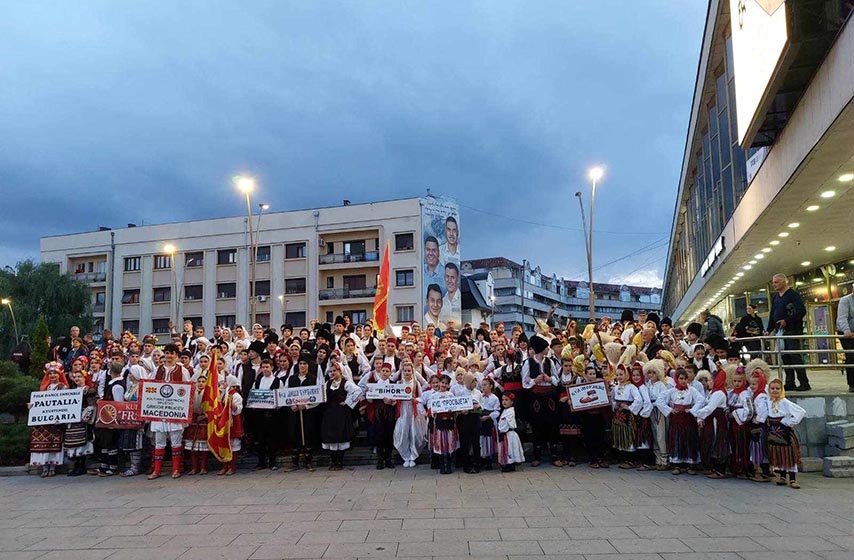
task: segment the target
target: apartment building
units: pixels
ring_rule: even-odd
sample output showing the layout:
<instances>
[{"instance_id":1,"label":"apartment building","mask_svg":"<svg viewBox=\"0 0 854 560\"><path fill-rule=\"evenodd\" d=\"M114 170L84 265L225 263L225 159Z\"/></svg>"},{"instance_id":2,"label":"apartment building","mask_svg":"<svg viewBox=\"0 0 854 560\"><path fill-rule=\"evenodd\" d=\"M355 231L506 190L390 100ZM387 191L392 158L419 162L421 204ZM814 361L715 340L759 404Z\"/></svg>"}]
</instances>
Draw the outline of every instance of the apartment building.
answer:
<instances>
[{"instance_id":1,"label":"apartment building","mask_svg":"<svg viewBox=\"0 0 854 560\"><path fill-rule=\"evenodd\" d=\"M287 323L300 328L313 319L330 322L339 314L348 313L356 323L371 317L378 274L386 241L390 241L391 288L389 298L389 317L391 324L404 324L423 316L422 279L422 198L406 199L265 214L253 217L253 229L257 231L257 254L254 288L250 286L250 248L247 217L236 217L157 225L136 226L41 238L41 261L58 263L62 271L90 285L96 329L129 330L135 333L167 333L170 318L179 323L187 318L211 331L214 325L249 324L251 311L250 297L256 298L256 321L265 326Z\"/></svg>"}]
</instances>

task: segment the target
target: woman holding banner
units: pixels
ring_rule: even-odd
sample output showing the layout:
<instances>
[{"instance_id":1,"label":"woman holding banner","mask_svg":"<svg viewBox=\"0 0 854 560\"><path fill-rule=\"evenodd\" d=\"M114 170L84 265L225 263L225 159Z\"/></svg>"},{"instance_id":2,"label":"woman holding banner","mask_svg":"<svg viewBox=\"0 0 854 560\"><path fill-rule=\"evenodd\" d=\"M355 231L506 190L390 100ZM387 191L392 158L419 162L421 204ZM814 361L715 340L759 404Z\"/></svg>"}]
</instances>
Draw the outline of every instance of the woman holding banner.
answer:
<instances>
[{"instance_id":1,"label":"woman holding banner","mask_svg":"<svg viewBox=\"0 0 854 560\"><path fill-rule=\"evenodd\" d=\"M55 476L55 467L62 464L64 459L63 446L63 439L64 425L60 424L52 425L39 425L32 428L30 440L30 465L42 467L40 475L42 478ZM43 377L39 387L39 391L61 390L68 389L68 384L61 363L55 361L45 364ZM32 403L28 403L28 408L32 408Z\"/></svg>"}]
</instances>

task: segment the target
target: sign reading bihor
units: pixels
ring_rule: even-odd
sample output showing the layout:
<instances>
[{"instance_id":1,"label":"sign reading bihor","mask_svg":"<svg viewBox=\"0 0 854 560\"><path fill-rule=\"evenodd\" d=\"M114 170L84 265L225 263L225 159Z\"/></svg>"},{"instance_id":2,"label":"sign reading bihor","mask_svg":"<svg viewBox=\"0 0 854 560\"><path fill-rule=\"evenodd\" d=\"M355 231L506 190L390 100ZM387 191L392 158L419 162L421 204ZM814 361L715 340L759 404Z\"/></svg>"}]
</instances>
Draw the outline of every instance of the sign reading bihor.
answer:
<instances>
[{"instance_id":1,"label":"sign reading bihor","mask_svg":"<svg viewBox=\"0 0 854 560\"><path fill-rule=\"evenodd\" d=\"M157 421L190 422L191 418L191 400L193 392L191 383L180 382L176 383L142 380L140 384L140 419L144 421Z\"/></svg>"},{"instance_id":2,"label":"sign reading bihor","mask_svg":"<svg viewBox=\"0 0 854 560\"><path fill-rule=\"evenodd\" d=\"M310 386L289 388L282 388L277 391L278 407L287 407L322 403L326 401L325 387L320 385L314 385Z\"/></svg>"},{"instance_id":3,"label":"sign reading bihor","mask_svg":"<svg viewBox=\"0 0 854 560\"><path fill-rule=\"evenodd\" d=\"M422 301L424 313L422 323L424 329L430 324L444 332L447 328L448 322L453 320L458 330L461 326L461 316L462 312L461 299L460 220L458 204L453 199L433 196L429 196L421 199L422 246L423 250L422 275Z\"/></svg>"},{"instance_id":4,"label":"sign reading bihor","mask_svg":"<svg viewBox=\"0 0 854 560\"><path fill-rule=\"evenodd\" d=\"M411 385L367 383L366 399L371 400L383 399L400 400L411 400L413 390Z\"/></svg>"},{"instance_id":5,"label":"sign reading bihor","mask_svg":"<svg viewBox=\"0 0 854 560\"><path fill-rule=\"evenodd\" d=\"M573 412L590 409L608 406L610 405L609 394L604 380L595 382L587 383L568 387L570 408Z\"/></svg>"},{"instance_id":6,"label":"sign reading bihor","mask_svg":"<svg viewBox=\"0 0 854 560\"><path fill-rule=\"evenodd\" d=\"M97 405L96 423L95 428L118 429L138 429L142 428L144 424L140 418L140 403L137 401L110 401L100 400Z\"/></svg>"},{"instance_id":7,"label":"sign reading bihor","mask_svg":"<svg viewBox=\"0 0 854 560\"><path fill-rule=\"evenodd\" d=\"M433 414L440 413L473 410L473 400L471 396L468 396L456 396L436 398L430 401L430 407Z\"/></svg>"},{"instance_id":8,"label":"sign reading bihor","mask_svg":"<svg viewBox=\"0 0 854 560\"><path fill-rule=\"evenodd\" d=\"M61 424L80 422L82 417L83 389L40 391L32 392L30 402L32 406L29 411L28 424L30 426Z\"/></svg>"},{"instance_id":9,"label":"sign reading bihor","mask_svg":"<svg viewBox=\"0 0 854 560\"><path fill-rule=\"evenodd\" d=\"M256 409L273 409L277 408L277 404L276 391L267 389L250 389L247 400L247 408Z\"/></svg>"}]
</instances>

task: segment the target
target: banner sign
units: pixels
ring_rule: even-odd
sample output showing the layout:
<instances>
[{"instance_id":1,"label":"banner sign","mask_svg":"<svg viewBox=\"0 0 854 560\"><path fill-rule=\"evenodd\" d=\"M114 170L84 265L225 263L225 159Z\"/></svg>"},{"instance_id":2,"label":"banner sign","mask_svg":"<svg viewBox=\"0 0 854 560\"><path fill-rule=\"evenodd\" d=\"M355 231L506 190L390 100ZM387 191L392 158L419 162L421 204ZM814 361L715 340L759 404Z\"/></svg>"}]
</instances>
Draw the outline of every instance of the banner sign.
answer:
<instances>
[{"instance_id":1,"label":"banner sign","mask_svg":"<svg viewBox=\"0 0 854 560\"><path fill-rule=\"evenodd\" d=\"M83 388L76 389L43 391L32 392L30 402L32 406L29 411L28 426L61 424L81 422L82 418L83 398Z\"/></svg>"},{"instance_id":2,"label":"banner sign","mask_svg":"<svg viewBox=\"0 0 854 560\"><path fill-rule=\"evenodd\" d=\"M140 419L144 421L168 421L189 423L191 419L191 414L193 390L193 384L186 382L167 382L143 380L140 384Z\"/></svg>"},{"instance_id":3,"label":"banner sign","mask_svg":"<svg viewBox=\"0 0 854 560\"><path fill-rule=\"evenodd\" d=\"M421 198L421 221L422 225L421 240L424 258L422 264L422 301L424 308L422 327L426 329L429 323L442 331L447 330L449 321L453 321L456 329L462 328L461 316L462 312L461 299L460 218L458 205L454 199L432 196Z\"/></svg>"},{"instance_id":4,"label":"banner sign","mask_svg":"<svg viewBox=\"0 0 854 560\"><path fill-rule=\"evenodd\" d=\"M322 403L326 401L325 386L317 385L309 386L279 389L277 393L277 402L279 407L287 407Z\"/></svg>"},{"instance_id":5,"label":"banner sign","mask_svg":"<svg viewBox=\"0 0 854 560\"><path fill-rule=\"evenodd\" d=\"M365 398L369 400L385 399L398 400L412 400L413 389L411 385L368 383Z\"/></svg>"},{"instance_id":6,"label":"banner sign","mask_svg":"<svg viewBox=\"0 0 854 560\"><path fill-rule=\"evenodd\" d=\"M471 396L468 396L457 396L436 398L430 401L430 409L434 414L439 413L473 410L473 400Z\"/></svg>"},{"instance_id":7,"label":"banner sign","mask_svg":"<svg viewBox=\"0 0 854 560\"><path fill-rule=\"evenodd\" d=\"M247 400L247 408L256 409L273 409L277 408L276 391L267 389L250 389Z\"/></svg>"},{"instance_id":8,"label":"banner sign","mask_svg":"<svg viewBox=\"0 0 854 560\"><path fill-rule=\"evenodd\" d=\"M94 427L109 429L140 429L145 425L140 418L140 406L138 401L108 401L100 400L97 405L96 423Z\"/></svg>"},{"instance_id":9,"label":"banner sign","mask_svg":"<svg viewBox=\"0 0 854 560\"><path fill-rule=\"evenodd\" d=\"M569 403L570 409L574 412L603 407L610 406L610 396L604 381L598 381L568 387Z\"/></svg>"}]
</instances>

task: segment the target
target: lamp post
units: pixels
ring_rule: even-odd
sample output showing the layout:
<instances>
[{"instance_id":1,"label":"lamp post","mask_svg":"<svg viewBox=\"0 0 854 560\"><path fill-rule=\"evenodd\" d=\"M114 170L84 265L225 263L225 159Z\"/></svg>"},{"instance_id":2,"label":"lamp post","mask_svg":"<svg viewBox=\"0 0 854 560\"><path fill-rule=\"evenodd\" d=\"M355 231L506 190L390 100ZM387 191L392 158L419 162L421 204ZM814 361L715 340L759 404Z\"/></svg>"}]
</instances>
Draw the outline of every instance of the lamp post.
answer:
<instances>
[{"instance_id":1,"label":"lamp post","mask_svg":"<svg viewBox=\"0 0 854 560\"><path fill-rule=\"evenodd\" d=\"M11 303L12 303L11 299L7 298L3 298L0 302L4 305L8 307L11 315L13 326L15 334L15 338L16 346L20 342L18 330L14 313Z\"/></svg>"},{"instance_id":2,"label":"lamp post","mask_svg":"<svg viewBox=\"0 0 854 560\"><path fill-rule=\"evenodd\" d=\"M176 248L174 244L169 243L164 246L164 251L170 255L171 280L170 315L174 325L178 325L178 299L176 275L176 265L175 258Z\"/></svg>"},{"instance_id":3,"label":"lamp post","mask_svg":"<svg viewBox=\"0 0 854 560\"><path fill-rule=\"evenodd\" d=\"M491 327L494 327L495 304L495 298L494 294L491 294L490 297L491 306L491 310L490 323Z\"/></svg>"},{"instance_id":4,"label":"lamp post","mask_svg":"<svg viewBox=\"0 0 854 560\"><path fill-rule=\"evenodd\" d=\"M256 184L254 178L246 176L236 176L233 180L238 190L245 195L247 209L249 237L250 279L250 310L251 324L254 325L256 320L256 299L255 295L256 255L256 246L253 233L252 214L250 195L255 188Z\"/></svg>"},{"instance_id":5,"label":"lamp post","mask_svg":"<svg viewBox=\"0 0 854 560\"><path fill-rule=\"evenodd\" d=\"M576 197L578 198L581 211L582 221L582 228L584 232L587 252L588 275L589 291L589 322L595 323L595 296L593 280L592 268L593 247L592 243L593 239L593 222L596 188L598 183L604 175L604 169L599 166L591 168L588 172L588 177L592 183L590 215L589 232L586 228L584 210L581 192L576 192Z\"/></svg>"}]
</instances>

